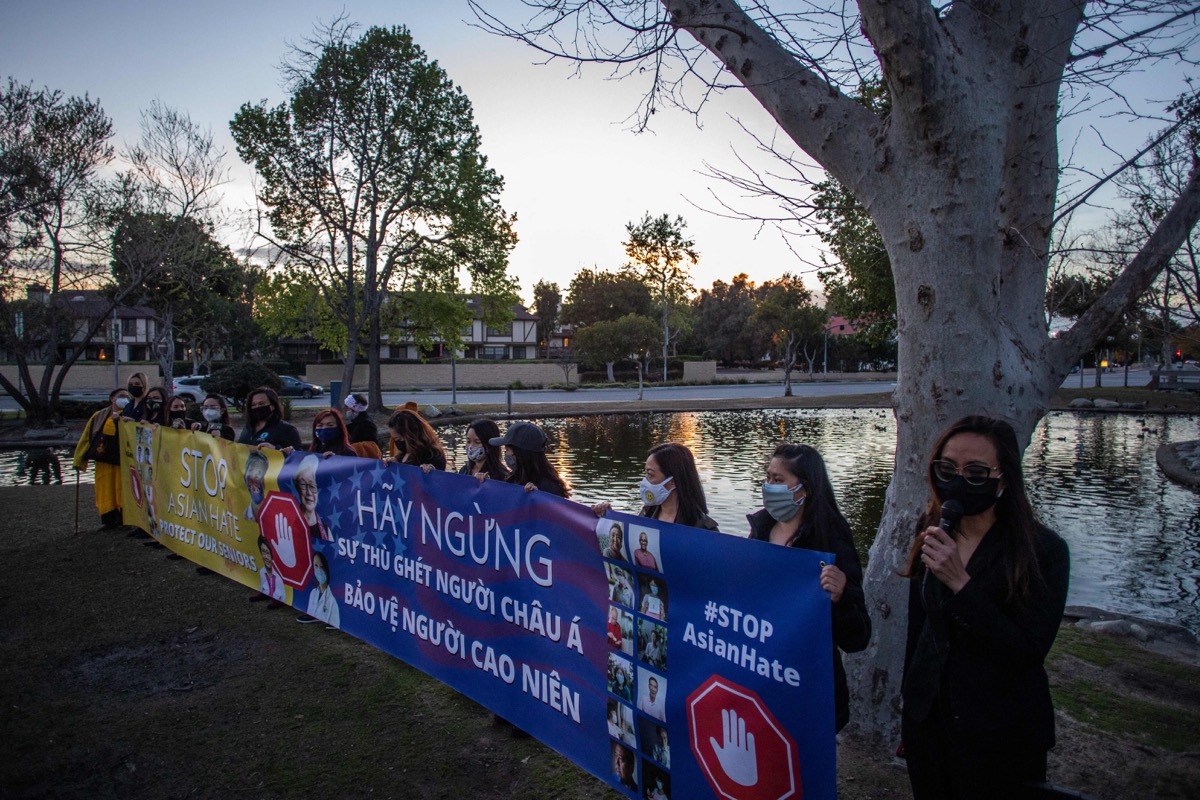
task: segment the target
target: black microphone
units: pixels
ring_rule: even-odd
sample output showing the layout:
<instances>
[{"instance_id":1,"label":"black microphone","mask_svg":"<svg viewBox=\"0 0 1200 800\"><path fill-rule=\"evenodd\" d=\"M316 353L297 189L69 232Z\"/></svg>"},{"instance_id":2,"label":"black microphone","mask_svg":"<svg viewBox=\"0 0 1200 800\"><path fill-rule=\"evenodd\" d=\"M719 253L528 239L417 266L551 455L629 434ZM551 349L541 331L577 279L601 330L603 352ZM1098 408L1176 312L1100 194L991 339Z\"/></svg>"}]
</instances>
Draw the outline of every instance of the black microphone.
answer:
<instances>
[{"instance_id":1,"label":"black microphone","mask_svg":"<svg viewBox=\"0 0 1200 800\"><path fill-rule=\"evenodd\" d=\"M962 503L954 499L949 499L942 503L938 527L952 537L964 514L964 509Z\"/></svg>"}]
</instances>

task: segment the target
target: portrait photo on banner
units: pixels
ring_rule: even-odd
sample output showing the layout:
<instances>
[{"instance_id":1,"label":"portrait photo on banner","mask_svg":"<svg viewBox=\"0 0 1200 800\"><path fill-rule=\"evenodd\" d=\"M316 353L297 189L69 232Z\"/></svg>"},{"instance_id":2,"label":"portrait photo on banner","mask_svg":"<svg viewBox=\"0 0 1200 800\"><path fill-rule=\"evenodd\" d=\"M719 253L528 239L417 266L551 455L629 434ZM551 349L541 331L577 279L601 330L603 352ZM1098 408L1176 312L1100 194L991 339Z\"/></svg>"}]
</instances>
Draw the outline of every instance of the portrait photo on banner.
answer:
<instances>
[{"instance_id":1,"label":"portrait photo on banner","mask_svg":"<svg viewBox=\"0 0 1200 800\"><path fill-rule=\"evenodd\" d=\"M633 549L633 562L639 567L646 569L660 572L664 570L660 550L660 532L655 528L630 523L628 527L628 536L630 545Z\"/></svg>"},{"instance_id":2,"label":"portrait photo on banner","mask_svg":"<svg viewBox=\"0 0 1200 800\"><path fill-rule=\"evenodd\" d=\"M598 522L596 528L597 542L602 556L613 560L628 561L627 548L625 542L624 530L625 526L622 522L613 519L601 518Z\"/></svg>"},{"instance_id":3,"label":"portrait photo on banner","mask_svg":"<svg viewBox=\"0 0 1200 800\"><path fill-rule=\"evenodd\" d=\"M612 737L632 747L636 747L637 743L634 725L634 712L631 706L611 697L607 704L608 733Z\"/></svg>"},{"instance_id":4,"label":"portrait photo on banner","mask_svg":"<svg viewBox=\"0 0 1200 800\"><path fill-rule=\"evenodd\" d=\"M639 594L641 598L638 609L642 614L653 619L666 622L668 618L668 610L667 587L665 580L661 576L638 575Z\"/></svg>"},{"instance_id":5,"label":"portrait photo on banner","mask_svg":"<svg viewBox=\"0 0 1200 800\"><path fill-rule=\"evenodd\" d=\"M631 571L625 568L606 562L605 569L608 581L608 597L610 601L631 609L635 607L634 580Z\"/></svg>"}]
</instances>

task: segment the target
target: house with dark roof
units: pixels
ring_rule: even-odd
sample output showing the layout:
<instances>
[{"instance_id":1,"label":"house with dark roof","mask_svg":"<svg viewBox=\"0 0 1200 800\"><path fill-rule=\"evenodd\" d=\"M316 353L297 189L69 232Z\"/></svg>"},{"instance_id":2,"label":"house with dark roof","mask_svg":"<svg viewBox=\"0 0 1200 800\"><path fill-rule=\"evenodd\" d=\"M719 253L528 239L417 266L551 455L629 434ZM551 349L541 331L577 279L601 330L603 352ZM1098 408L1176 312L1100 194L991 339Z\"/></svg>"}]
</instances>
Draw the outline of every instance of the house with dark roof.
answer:
<instances>
[{"instance_id":1,"label":"house with dark roof","mask_svg":"<svg viewBox=\"0 0 1200 800\"><path fill-rule=\"evenodd\" d=\"M463 348L458 357L468 359L499 360L520 360L537 358L537 327L538 317L530 313L523 305L513 304L512 309L513 319L499 328L485 324L479 298L467 298L467 305L474 319L462 330ZM401 336L385 337L381 345L381 357L399 360L419 360L423 355L427 358L443 358L453 355L440 342L435 344L432 351L422 354L412 338Z\"/></svg>"},{"instance_id":2,"label":"house with dark roof","mask_svg":"<svg viewBox=\"0 0 1200 800\"><path fill-rule=\"evenodd\" d=\"M26 297L29 302L55 303L67 311L72 321L70 341L58 344L59 357L66 360L81 351L80 359L85 360L111 361L116 356L121 362L153 360L156 356L155 344L159 323L153 311L146 306L118 304L115 308L110 308L110 300L100 290L63 290L53 297L44 285L33 283L26 287ZM102 317L105 321L89 339L87 333L93 323ZM0 359L11 360L13 355L0 349ZM18 311L18 327L22 312Z\"/></svg>"}]
</instances>

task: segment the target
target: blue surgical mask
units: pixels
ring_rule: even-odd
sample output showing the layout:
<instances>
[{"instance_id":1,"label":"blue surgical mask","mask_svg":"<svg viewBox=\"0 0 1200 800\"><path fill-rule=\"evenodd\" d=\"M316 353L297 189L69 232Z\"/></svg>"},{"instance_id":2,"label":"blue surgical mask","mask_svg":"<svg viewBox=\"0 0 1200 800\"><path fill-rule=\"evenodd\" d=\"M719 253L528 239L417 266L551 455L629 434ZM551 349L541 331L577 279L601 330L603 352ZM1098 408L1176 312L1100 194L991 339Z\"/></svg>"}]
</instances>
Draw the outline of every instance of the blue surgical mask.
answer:
<instances>
[{"instance_id":1,"label":"blue surgical mask","mask_svg":"<svg viewBox=\"0 0 1200 800\"><path fill-rule=\"evenodd\" d=\"M314 567L314 575L318 583L323 585L328 583L328 575L326 571L319 567Z\"/></svg>"},{"instance_id":2,"label":"blue surgical mask","mask_svg":"<svg viewBox=\"0 0 1200 800\"><path fill-rule=\"evenodd\" d=\"M319 440L323 443L330 443L339 438L340 432L337 428L317 428L314 432L318 440Z\"/></svg>"},{"instance_id":3,"label":"blue surgical mask","mask_svg":"<svg viewBox=\"0 0 1200 800\"><path fill-rule=\"evenodd\" d=\"M650 482L648 478L643 477L639 485L639 498L644 505L652 507L661 505L667 498L674 488L667 485L672 481L672 477L668 477L659 484L654 484Z\"/></svg>"},{"instance_id":4,"label":"blue surgical mask","mask_svg":"<svg viewBox=\"0 0 1200 800\"><path fill-rule=\"evenodd\" d=\"M515 456L510 453L506 453L504 459L505 463L509 470L515 470L517 466L517 462Z\"/></svg>"},{"instance_id":5,"label":"blue surgical mask","mask_svg":"<svg viewBox=\"0 0 1200 800\"><path fill-rule=\"evenodd\" d=\"M804 496L797 500L793 499L795 492L801 488L802 484L798 483L795 487L788 487L783 484L775 484L763 482L762 487L762 495L764 507L772 518L781 522L789 521L797 515L804 502Z\"/></svg>"},{"instance_id":6,"label":"blue surgical mask","mask_svg":"<svg viewBox=\"0 0 1200 800\"><path fill-rule=\"evenodd\" d=\"M477 462L483 460L485 456L485 451L484 447L475 445L466 445L466 454L469 460Z\"/></svg>"}]
</instances>

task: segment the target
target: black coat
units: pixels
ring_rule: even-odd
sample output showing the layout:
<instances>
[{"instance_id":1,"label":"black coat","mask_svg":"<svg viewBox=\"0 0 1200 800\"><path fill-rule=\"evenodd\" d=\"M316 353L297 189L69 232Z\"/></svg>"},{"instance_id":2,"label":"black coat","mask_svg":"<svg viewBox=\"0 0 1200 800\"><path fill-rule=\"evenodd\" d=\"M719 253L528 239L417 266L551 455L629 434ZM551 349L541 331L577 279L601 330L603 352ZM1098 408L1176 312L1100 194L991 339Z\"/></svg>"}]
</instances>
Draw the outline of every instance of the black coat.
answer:
<instances>
[{"instance_id":1,"label":"black coat","mask_svg":"<svg viewBox=\"0 0 1200 800\"><path fill-rule=\"evenodd\" d=\"M948 735L964 737L981 746L993 741L1021 741L1047 750L1054 745L1054 718L1044 660L1056 636L1065 606L1069 579L1069 552L1066 543L1054 532L1040 526L1036 555L1043 579L1032 581L1030 598L1023 604L1007 599L1003 532L994 528L982 539L966 566L971 579L956 595L925 569L910 581L908 629L903 690L905 716L918 723L939 712Z\"/></svg>"},{"instance_id":2,"label":"black coat","mask_svg":"<svg viewBox=\"0 0 1200 800\"><path fill-rule=\"evenodd\" d=\"M369 441L378 444L378 433L376 424L370 417L368 413L364 411L357 414L354 419L347 423L347 428L349 435L349 442L354 443L365 442Z\"/></svg>"},{"instance_id":3,"label":"black coat","mask_svg":"<svg viewBox=\"0 0 1200 800\"><path fill-rule=\"evenodd\" d=\"M831 531L821 537L811 522L803 523L789 546L831 552L835 555L834 563L846 576L847 581L840 601L831 605L833 645L834 690L836 730L840 731L849 721L849 694L845 670L841 658L841 652L858 652L865 649L870 640L872 627L865 600L861 562L849 533L848 523L843 532ZM747 516L751 529L750 538L768 542L775 521L764 508Z\"/></svg>"},{"instance_id":4,"label":"black coat","mask_svg":"<svg viewBox=\"0 0 1200 800\"><path fill-rule=\"evenodd\" d=\"M267 424L261 431L256 432L250 427L243 428L237 440L239 444L256 445L267 443L278 449L289 446L299 450L304 449L299 433L294 426L284 420L277 420Z\"/></svg>"},{"instance_id":5,"label":"black coat","mask_svg":"<svg viewBox=\"0 0 1200 800\"><path fill-rule=\"evenodd\" d=\"M693 527L719 532L718 523L705 513L701 513L701 518ZM661 505L657 506L643 506L638 516L656 519L661 511ZM676 524L686 524L681 522L676 518Z\"/></svg>"}]
</instances>

